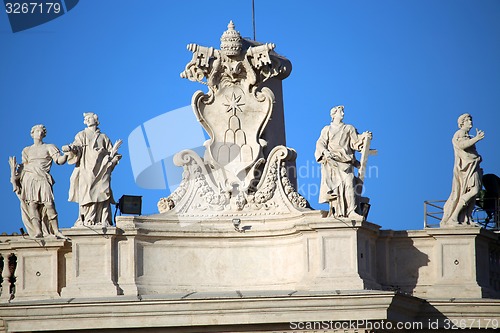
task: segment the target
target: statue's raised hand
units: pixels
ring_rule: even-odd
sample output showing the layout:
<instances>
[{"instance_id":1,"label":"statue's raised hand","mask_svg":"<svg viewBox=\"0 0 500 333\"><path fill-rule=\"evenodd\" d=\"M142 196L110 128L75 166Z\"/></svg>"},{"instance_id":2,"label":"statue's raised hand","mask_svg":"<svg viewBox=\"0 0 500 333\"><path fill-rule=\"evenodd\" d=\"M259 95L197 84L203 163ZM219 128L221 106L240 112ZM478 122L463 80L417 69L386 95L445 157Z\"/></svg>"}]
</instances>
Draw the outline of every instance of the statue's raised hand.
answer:
<instances>
[{"instance_id":1,"label":"statue's raised hand","mask_svg":"<svg viewBox=\"0 0 500 333\"><path fill-rule=\"evenodd\" d=\"M478 141L484 139L485 135L484 131L480 130L476 128L476 137Z\"/></svg>"}]
</instances>

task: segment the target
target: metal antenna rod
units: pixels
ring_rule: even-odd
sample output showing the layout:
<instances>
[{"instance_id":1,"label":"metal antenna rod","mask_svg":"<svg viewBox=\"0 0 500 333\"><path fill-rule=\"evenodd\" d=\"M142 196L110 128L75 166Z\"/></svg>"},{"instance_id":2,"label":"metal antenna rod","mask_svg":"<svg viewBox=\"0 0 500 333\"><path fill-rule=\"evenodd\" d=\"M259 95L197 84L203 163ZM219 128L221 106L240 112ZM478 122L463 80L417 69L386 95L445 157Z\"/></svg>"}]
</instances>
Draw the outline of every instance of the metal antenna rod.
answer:
<instances>
[{"instance_id":1,"label":"metal antenna rod","mask_svg":"<svg viewBox=\"0 0 500 333\"><path fill-rule=\"evenodd\" d=\"M256 41L256 33L255 16L255 9L254 0L252 0L252 14L253 30L253 40Z\"/></svg>"}]
</instances>

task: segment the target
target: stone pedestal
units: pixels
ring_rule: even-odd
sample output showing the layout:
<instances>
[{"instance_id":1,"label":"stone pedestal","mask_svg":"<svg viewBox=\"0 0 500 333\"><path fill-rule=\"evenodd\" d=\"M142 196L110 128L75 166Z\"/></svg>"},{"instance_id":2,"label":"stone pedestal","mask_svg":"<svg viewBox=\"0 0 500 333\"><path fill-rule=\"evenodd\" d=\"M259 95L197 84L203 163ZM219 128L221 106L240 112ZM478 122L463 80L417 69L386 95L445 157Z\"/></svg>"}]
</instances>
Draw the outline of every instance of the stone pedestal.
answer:
<instances>
[{"instance_id":1,"label":"stone pedestal","mask_svg":"<svg viewBox=\"0 0 500 333\"><path fill-rule=\"evenodd\" d=\"M300 287L311 290L347 290L380 289L380 285L376 281L376 243L379 226L368 222L341 220L330 218L320 218L317 211L305 215L312 232L306 233L307 262L309 274L305 284Z\"/></svg>"},{"instance_id":2,"label":"stone pedestal","mask_svg":"<svg viewBox=\"0 0 500 333\"><path fill-rule=\"evenodd\" d=\"M137 280L139 276L137 272L141 272L141 268L143 264L142 252L139 252L140 244L138 240L138 230L132 228L128 228L125 230L126 236L118 237L116 245L117 252L117 279L120 290L125 295L139 295L138 282ZM160 263L162 260L161 253L156 260L159 260L159 267L164 266ZM154 259L151 264L154 266Z\"/></svg>"},{"instance_id":3,"label":"stone pedestal","mask_svg":"<svg viewBox=\"0 0 500 333\"><path fill-rule=\"evenodd\" d=\"M68 270L68 285L62 289L61 296L66 297L100 297L115 296L121 293L116 283L117 279L116 274L116 239L118 231L114 226L107 228L73 228L65 230L64 234L72 239L72 259L71 270Z\"/></svg>"},{"instance_id":4,"label":"stone pedestal","mask_svg":"<svg viewBox=\"0 0 500 333\"><path fill-rule=\"evenodd\" d=\"M119 284L125 295L163 294L181 292L214 292L244 290L264 290L293 289L298 281L305 276L305 255L303 234L294 227L294 221L289 222L277 219L264 223L254 218L241 218L241 228L249 228L244 232L237 232L229 218L210 221L201 221L188 223L170 220L157 220L151 217L119 217L117 224L124 232L118 242L118 278Z\"/></svg>"},{"instance_id":5,"label":"stone pedestal","mask_svg":"<svg viewBox=\"0 0 500 333\"><path fill-rule=\"evenodd\" d=\"M435 273L435 280L432 286L429 287L427 294L435 298L469 298L498 297L498 293L490 288L490 269L489 245L492 239L497 238L493 233L477 227L456 227L454 228L426 229L427 233L436 239L436 244L434 247L435 261L434 265Z\"/></svg>"},{"instance_id":6,"label":"stone pedestal","mask_svg":"<svg viewBox=\"0 0 500 333\"><path fill-rule=\"evenodd\" d=\"M65 271L66 267L64 257L70 250L70 245L66 240L56 239L55 236L41 239L18 238L10 242L10 246L17 258L17 263L15 272L16 280L15 285L16 287L15 300L36 299L42 299L59 298L59 293L65 282Z\"/></svg>"},{"instance_id":7,"label":"stone pedestal","mask_svg":"<svg viewBox=\"0 0 500 333\"><path fill-rule=\"evenodd\" d=\"M376 289L381 287L375 282L375 243L379 226L366 222L343 222L321 218L321 213L316 210L305 214L274 217L264 219L240 215L240 232L235 230L231 218L193 221L189 223L165 219L160 215L145 217L118 217L117 226L124 231L117 239L118 283L125 295L183 292L204 292L266 290L347 290Z\"/></svg>"}]
</instances>

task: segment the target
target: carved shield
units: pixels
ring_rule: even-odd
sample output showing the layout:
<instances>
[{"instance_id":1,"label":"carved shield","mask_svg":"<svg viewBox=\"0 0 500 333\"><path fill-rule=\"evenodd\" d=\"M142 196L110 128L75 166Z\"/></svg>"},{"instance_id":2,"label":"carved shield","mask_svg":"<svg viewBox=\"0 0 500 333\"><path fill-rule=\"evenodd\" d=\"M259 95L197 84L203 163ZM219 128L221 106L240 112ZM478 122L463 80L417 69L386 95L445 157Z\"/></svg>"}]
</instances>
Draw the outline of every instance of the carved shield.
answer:
<instances>
[{"instance_id":1,"label":"carved shield","mask_svg":"<svg viewBox=\"0 0 500 333\"><path fill-rule=\"evenodd\" d=\"M205 161L210 160L216 167L220 167L241 180L245 179L248 171L262 155L261 135L268 121L272 111L273 94L267 87L255 94L247 92L238 85L225 86L217 91L211 100L207 101L208 96L198 91L193 97L193 108L195 113L211 138L206 144L206 151Z\"/></svg>"}]
</instances>

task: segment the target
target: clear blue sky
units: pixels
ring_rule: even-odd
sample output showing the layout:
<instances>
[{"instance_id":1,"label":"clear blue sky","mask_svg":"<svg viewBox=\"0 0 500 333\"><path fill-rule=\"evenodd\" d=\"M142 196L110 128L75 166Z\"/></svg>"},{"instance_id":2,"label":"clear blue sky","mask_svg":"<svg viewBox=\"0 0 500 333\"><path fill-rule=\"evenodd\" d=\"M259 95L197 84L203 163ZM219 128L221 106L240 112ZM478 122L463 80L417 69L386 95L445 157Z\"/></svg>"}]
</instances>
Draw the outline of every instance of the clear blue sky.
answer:
<instances>
[{"instance_id":1,"label":"clear blue sky","mask_svg":"<svg viewBox=\"0 0 500 333\"><path fill-rule=\"evenodd\" d=\"M346 108L345 122L353 124L359 131L373 131L372 147L378 149L379 155L368 160L372 171L366 181L366 195L372 199L369 220L387 229L421 229L423 224L423 200L447 199L451 186L453 159L451 137L457 128L456 117L465 112L472 113L475 127L485 131L487 137L476 146L485 161L481 164L486 173L500 174L499 142L500 132L500 0L379 0L271 1L255 0L257 41L276 43L276 51L290 59L293 66L292 74L283 82L287 144L298 152L299 188L314 208L326 208L317 203L317 187L320 181L319 170L313 156L316 141L323 126L329 123L329 108L342 103ZM8 156L15 155L20 161L22 148L32 144L30 129L35 124L44 123L49 131L45 141L60 146L73 141L74 135L84 127L82 113L92 111L99 115L102 129L112 140L125 139L121 151L124 157L113 173L112 186L117 200L122 194L143 195L143 214L155 214L158 199L169 194L164 190L144 190L134 183L126 139L137 126L170 110L189 105L193 92L206 87L178 77L192 54L185 49L188 43L219 47L219 38L231 19L243 36L252 37L251 1L168 1L84 0L66 14L50 22L22 32L12 33L5 11L0 12L0 108L2 115L0 138L0 189L3 206L0 232L16 232L22 225L18 199L10 190ZM56 181L54 189L61 228L71 227L76 219L78 204L66 202L72 165L54 166L51 173Z\"/></svg>"}]
</instances>

